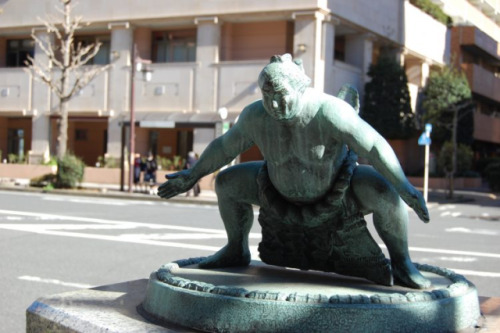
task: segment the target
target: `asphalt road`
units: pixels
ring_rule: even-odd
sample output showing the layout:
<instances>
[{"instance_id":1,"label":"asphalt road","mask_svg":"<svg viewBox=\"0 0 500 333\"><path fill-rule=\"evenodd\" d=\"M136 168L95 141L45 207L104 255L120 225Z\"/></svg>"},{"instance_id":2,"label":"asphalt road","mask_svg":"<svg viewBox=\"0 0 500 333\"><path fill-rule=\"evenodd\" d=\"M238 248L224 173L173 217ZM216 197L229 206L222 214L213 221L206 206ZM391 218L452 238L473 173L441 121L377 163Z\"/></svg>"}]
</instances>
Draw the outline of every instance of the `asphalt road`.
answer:
<instances>
[{"instance_id":1,"label":"asphalt road","mask_svg":"<svg viewBox=\"0 0 500 333\"><path fill-rule=\"evenodd\" d=\"M226 243L226 235L215 205L182 204L165 201L132 200L6 191L0 191L0 332L23 332L25 328L25 311L34 300L42 296L74 290L144 278L163 264L178 259L210 255ZM478 201L454 204L430 202L429 206L432 221L428 225L418 221L415 214L410 213L410 248L413 261L449 268L465 276L477 286L480 295L500 297L500 200L484 196ZM251 235L251 244L254 255L257 260L256 250L260 237L259 223L254 223Z\"/></svg>"}]
</instances>

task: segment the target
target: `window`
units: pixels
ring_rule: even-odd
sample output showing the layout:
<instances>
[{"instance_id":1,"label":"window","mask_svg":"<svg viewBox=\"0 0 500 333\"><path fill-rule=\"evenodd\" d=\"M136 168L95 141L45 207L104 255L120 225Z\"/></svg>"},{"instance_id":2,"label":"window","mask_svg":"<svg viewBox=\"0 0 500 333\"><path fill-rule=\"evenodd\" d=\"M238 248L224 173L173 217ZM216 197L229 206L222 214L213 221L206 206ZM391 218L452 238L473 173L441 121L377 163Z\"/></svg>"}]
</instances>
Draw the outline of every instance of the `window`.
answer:
<instances>
[{"instance_id":1,"label":"window","mask_svg":"<svg viewBox=\"0 0 500 333\"><path fill-rule=\"evenodd\" d=\"M101 36L81 36L75 38L75 49L80 42L82 47L99 42L101 43L99 50L95 56L87 62L87 65L104 65L110 63L110 48L111 50L110 36L106 35Z\"/></svg>"},{"instance_id":2,"label":"window","mask_svg":"<svg viewBox=\"0 0 500 333\"><path fill-rule=\"evenodd\" d=\"M85 129L76 129L75 132L75 141L87 141L88 135L88 131Z\"/></svg>"},{"instance_id":3,"label":"window","mask_svg":"<svg viewBox=\"0 0 500 333\"><path fill-rule=\"evenodd\" d=\"M154 32L153 35L153 62L192 62L196 60L196 29L187 29L185 30L166 31Z\"/></svg>"},{"instance_id":4,"label":"window","mask_svg":"<svg viewBox=\"0 0 500 333\"><path fill-rule=\"evenodd\" d=\"M34 57L34 40L30 38L28 39L15 39L7 41L7 59L6 63L7 67L20 67L25 66L25 62L28 58L28 56Z\"/></svg>"},{"instance_id":5,"label":"window","mask_svg":"<svg viewBox=\"0 0 500 333\"><path fill-rule=\"evenodd\" d=\"M345 36L335 36L334 47L334 59L337 60L345 62L345 45L346 43Z\"/></svg>"},{"instance_id":6,"label":"window","mask_svg":"<svg viewBox=\"0 0 500 333\"><path fill-rule=\"evenodd\" d=\"M7 138L8 151L7 149L8 154L14 154L18 156L21 160L24 155L24 130L22 129L8 129L8 140Z\"/></svg>"}]
</instances>

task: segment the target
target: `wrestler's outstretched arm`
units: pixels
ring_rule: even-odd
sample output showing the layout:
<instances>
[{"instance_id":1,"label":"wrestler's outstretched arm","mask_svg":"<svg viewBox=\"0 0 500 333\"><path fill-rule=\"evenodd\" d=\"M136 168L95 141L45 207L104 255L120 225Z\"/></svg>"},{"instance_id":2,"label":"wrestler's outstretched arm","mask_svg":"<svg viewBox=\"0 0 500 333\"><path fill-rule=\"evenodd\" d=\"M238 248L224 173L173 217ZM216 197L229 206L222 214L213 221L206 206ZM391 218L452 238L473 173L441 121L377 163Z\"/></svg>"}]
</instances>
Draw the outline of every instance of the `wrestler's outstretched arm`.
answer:
<instances>
[{"instance_id":1,"label":"wrestler's outstretched arm","mask_svg":"<svg viewBox=\"0 0 500 333\"><path fill-rule=\"evenodd\" d=\"M230 130L210 143L201 155L199 159L193 168L166 175L167 181L158 187L158 195L163 198L170 198L189 190L197 183L199 179L217 170L231 162L239 154L249 148L254 143L246 137L244 124L246 117L243 116L245 109L240 116L238 123L233 126Z\"/></svg>"},{"instance_id":2,"label":"wrestler's outstretched arm","mask_svg":"<svg viewBox=\"0 0 500 333\"><path fill-rule=\"evenodd\" d=\"M389 181L393 185L400 195L403 200L413 209L422 221L429 222L429 213L424 199L421 193L412 186L407 179L393 150L386 140L366 122L358 116L352 108L344 102L334 103L328 109L331 111L325 113L329 123L334 126L333 133L336 138L341 142L345 142L348 146L361 156L367 158L377 171Z\"/></svg>"}]
</instances>

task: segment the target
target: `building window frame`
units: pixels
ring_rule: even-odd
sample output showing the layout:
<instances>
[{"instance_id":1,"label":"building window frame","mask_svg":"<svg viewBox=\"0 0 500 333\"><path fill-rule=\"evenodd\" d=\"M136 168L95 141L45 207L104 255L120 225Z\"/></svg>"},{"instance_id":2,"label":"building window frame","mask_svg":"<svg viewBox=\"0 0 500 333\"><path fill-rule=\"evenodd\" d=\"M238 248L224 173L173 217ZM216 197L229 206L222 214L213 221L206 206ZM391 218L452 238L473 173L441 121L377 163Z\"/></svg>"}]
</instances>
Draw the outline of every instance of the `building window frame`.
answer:
<instances>
[{"instance_id":1,"label":"building window frame","mask_svg":"<svg viewBox=\"0 0 500 333\"><path fill-rule=\"evenodd\" d=\"M25 61L27 61L29 56L34 57L35 45L35 41L31 38L20 38L16 39L7 39L6 58L6 67L26 67Z\"/></svg>"},{"instance_id":2,"label":"building window frame","mask_svg":"<svg viewBox=\"0 0 500 333\"><path fill-rule=\"evenodd\" d=\"M152 56L153 62L160 63L183 62L196 62L196 35L197 31L195 27L190 29L163 31L154 31L152 38Z\"/></svg>"}]
</instances>

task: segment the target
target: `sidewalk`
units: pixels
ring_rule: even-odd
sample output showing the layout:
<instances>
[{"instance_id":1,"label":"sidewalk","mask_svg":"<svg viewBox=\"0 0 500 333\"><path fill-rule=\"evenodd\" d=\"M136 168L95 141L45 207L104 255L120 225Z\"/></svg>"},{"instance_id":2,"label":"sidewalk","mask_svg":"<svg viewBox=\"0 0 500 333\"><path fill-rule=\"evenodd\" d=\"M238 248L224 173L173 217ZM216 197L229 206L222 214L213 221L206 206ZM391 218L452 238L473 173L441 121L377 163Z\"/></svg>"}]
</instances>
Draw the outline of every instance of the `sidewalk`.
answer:
<instances>
[{"instance_id":1,"label":"sidewalk","mask_svg":"<svg viewBox=\"0 0 500 333\"><path fill-rule=\"evenodd\" d=\"M0 190L15 191L26 191L40 193L49 193L67 195L73 195L111 198L135 200L152 200L161 201L166 200L159 197L156 193L128 192L128 186L125 186L125 191L120 191L120 186L107 184L82 183L78 189L62 189L44 190L43 188L31 187L28 185L30 180L22 179L4 179L0 179ZM186 194L182 194L167 200L170 202L177 202L203 204L217 205L217 198L215 192L211 190L202 190L198 197L190 196L186 196Z\"/></svg>"},{"instance_id":2,"label":"sidewalk","mask_svg":"<svg viewBox=\"0 0 500 333\"><path fill-rule=\"evenodd\" d=\"M471 190L455 190L455 198L451 200L446 198L447 190L438 190L430 189L428 195L428 200L429 204L458 204L465 203L494 206L500 207L500 194L491 192L486 188ZM128 186L125 186L125 191L120 191L120 185L88 183L82 183L81 188L73 190L62 190L58 189L50 190L50 193L59 194L66 194L126 199L141 200L166 200L159 197L155 194L131 192L133 193L128 193ZM167 200L170 202L178 202L217 205L217 198L214 190L202 190L198 197L188 196L182 194ZM29 180L25 179L12 179L0 178L0 190L25 191L37 192L41 193L48 192L41 188L29 187Z\"/></svg>"}]
</instances>

